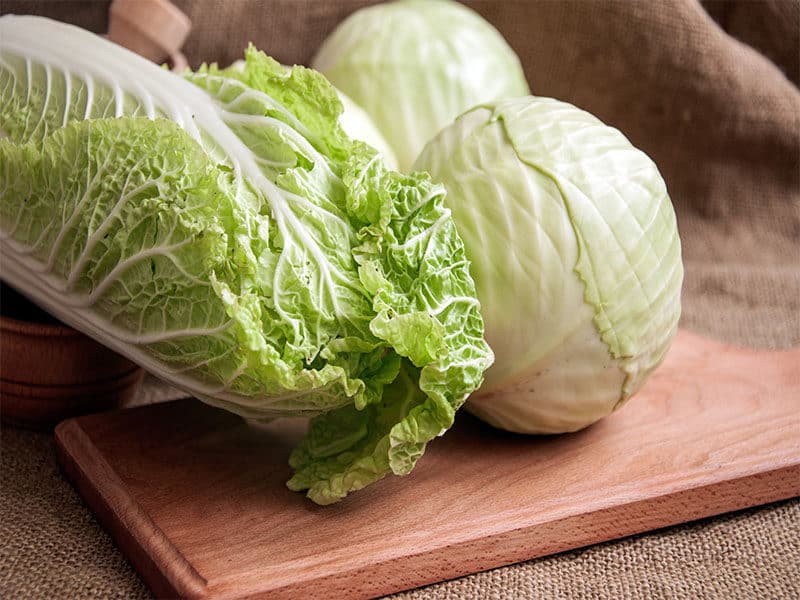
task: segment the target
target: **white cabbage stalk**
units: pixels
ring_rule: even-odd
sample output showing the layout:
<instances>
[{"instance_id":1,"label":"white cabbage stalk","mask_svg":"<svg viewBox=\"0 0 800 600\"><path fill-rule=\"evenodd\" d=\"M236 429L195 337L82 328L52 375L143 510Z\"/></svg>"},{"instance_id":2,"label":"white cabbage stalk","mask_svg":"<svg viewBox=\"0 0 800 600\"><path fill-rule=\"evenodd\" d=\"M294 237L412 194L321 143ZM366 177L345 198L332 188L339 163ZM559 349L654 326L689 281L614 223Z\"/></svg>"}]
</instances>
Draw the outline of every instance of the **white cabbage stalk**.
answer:
<instances>
[{"instance_id":1,"label":"white cabbage stalk","mask_svg":"<svg viewBox=\"0 0 800 600\"><path fill-rule=\"evenodd\" d=\"M357 11L340 24L321 46L312 65L367 112L393 150L402 171L407 171L427 141L464 111L478 103L527 94L529 90L519 59L498 31L471 9L451 0L401 0L377 5Z\"/></svg>"},{"instance_id":2,"label":"white cabbage stalk","mask_svg":"<svg viewBox=\"0 0 800 600\"><path fill-rule=\"evenodd\" d=\"M484 105L469 111L427 145L413 168L427 171L448 189L448 202L467 248L486 326L486 337L497 358L480 391L472 397L467 409L497 427L523 433L556 433L578 430L611 413L640 388L665 355L678 325L683 268L675 215L663 181L654 163L616 130L574 106L551 99L528 97Z\"/></svg>"}]
</instances>

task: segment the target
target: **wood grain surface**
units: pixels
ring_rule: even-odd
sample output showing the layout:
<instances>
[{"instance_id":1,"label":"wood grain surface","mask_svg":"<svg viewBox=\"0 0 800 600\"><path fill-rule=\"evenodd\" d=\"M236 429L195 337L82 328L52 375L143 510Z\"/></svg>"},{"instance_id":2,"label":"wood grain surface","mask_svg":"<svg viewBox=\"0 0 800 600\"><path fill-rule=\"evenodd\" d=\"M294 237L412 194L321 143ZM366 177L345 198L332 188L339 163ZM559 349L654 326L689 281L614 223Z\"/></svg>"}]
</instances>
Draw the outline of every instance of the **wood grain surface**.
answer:
<instances>
[{"instance_id":1,"label":"wood grain surface","mask_svg":"<svg viewBox=\"0 0 800 600\"><path fill-rule=\"evenodd\" d=\"M71 419L57 427L59 458L65 472L157 595L199 598L279 597L284 598L377 596L503 565L734 510L800 495L800 350L772 352L736 349L680 331L668 358L644 389L617 413L582 432L560 436L526 437L494 430L466 414L460 415L453 430L433 443L410 476L388 478L329 507L320 507L286 488L288 452L302 434L302 421L286 420L255 428L237 417L189 400Z\"/></svg>"}]
</instances>

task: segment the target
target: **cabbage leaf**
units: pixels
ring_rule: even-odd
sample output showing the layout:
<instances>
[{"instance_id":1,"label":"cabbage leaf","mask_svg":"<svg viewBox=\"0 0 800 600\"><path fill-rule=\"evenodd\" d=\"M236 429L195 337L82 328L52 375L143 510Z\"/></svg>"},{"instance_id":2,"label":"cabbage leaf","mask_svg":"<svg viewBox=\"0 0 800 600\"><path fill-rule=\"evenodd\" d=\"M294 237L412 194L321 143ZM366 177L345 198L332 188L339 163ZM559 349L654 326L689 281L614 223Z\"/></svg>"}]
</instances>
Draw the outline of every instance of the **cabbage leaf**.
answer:
<instances>
[{"instance_id":1,"label":"cabbage leaf","mask_svg":"<svg viewBox=\"0 0 800 600\"><path fill-rule=\"evenodd\" d=\"M313 416L308 435L292 455L292 489L307 489L310 499L325 505L390 473L408 474L430 440L451 426L455 412L480 383L493 355L483 339L483 325L463 246L444 200L444 190L423 175L405 176L387 169L374 149L345 135L340 124L341 103L334 88L318 73L298 66L288 70L251 47L238 74L209 66L181 78L85 31L37 17L0 17L0 191L2 277L65 322L90 335L174 385L211 404L257 420L293 415Z\"/></svg>"}]
</instances>

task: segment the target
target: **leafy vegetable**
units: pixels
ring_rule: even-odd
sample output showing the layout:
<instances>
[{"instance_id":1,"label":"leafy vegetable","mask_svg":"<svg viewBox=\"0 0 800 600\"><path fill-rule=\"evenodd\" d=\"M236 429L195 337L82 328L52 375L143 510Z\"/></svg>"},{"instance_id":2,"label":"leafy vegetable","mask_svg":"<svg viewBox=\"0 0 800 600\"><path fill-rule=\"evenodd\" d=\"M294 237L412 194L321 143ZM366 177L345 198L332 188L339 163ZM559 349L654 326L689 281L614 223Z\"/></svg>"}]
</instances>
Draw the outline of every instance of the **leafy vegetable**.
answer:
<instances>
[{"instance_id":1,"label":"leafy vegetable","mask_svg":"<svg viewBox=\"0 0 800 600\"><path fill-rule=\"evenodd\" d=\"M680 244L674 212L663 181L654 163L615 129L571 105L551 99L530 97L485 104L466 113L427 145L414 167L428 171L448 188L448 202L465 243L486 321L486 336L497 357L478 396L471 399L469 409L495 426L521 432L554 433L579 429L610 413L638 390L664 356L675 332L680 312L680 292L683 274Z\"/></svg>"},{"instance_id":2,"label":"leafy vegetable","mask_svg":"<svg viewBox=\"0 0 800 600\"><path fill-rule=\"evenodd\" d=\"M450 427L455 412L479 383L493 356L482 337L483 326L462 243L444 201L444 190L422 175L404 176L387 170L373 149L344 135L338 120L342 107L336 92L320 74L300 67L289 70L251 48L242 69L233 71L207 67L182 79L109 42L79 29L39 18L6 16L0 19L0 185L0 247L3 278L67 322L205 401L254 419L293 415L313 415L309 434L290 458L296 472L289 485L327 504L390 473L408 474L430 440Z\"/></svg>"},{"instance_id":3,"label":"leafy vegetable","mask_svg":"<svg viewBox=\"0 0 800 600\"><path fill-rule=\"evenodd\" d=\"M377 5L357 11L337 27L320 48L312 64L336 86L367 111L394 151L401 170L407 171L427 141L462 112L481 102L529 94L529 90L518 58L497 30L471 9L451 0L402 0Z\"/></svg>"}]
</instances>

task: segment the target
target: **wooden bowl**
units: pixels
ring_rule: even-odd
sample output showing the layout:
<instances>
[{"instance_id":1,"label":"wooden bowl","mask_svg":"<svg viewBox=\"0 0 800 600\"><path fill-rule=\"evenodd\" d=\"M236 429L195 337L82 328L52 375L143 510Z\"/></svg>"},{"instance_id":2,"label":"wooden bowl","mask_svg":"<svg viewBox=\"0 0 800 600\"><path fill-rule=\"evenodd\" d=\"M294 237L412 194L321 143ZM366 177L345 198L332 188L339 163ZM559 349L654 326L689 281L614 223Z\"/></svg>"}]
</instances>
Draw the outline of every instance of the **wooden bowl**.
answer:
<instances>
[{"instance_id":1,"label":"wooden bowl","mask_svg":"<svg viewBox=\"0 0 800 600\"><path fill-rule=\"evenodd\" d=\"M0 320L0 417L4 423L39 429L49 429L65 418L119 407L134 397L144 374L141 368L90 338L60 323L30 303L8 286L2 285L0 289L2 296Z\"/></svg>"}]
</instances>

